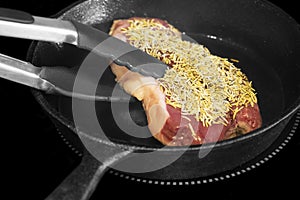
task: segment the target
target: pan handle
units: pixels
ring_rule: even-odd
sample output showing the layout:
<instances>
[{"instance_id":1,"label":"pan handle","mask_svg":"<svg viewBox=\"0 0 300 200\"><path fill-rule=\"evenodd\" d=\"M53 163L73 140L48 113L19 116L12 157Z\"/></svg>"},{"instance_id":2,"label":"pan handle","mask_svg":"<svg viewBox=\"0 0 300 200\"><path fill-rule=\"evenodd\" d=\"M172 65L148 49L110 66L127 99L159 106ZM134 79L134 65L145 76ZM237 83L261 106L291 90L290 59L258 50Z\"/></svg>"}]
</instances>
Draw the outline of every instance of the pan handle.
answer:
<instances>
[{"instance_id":1,"label":"pan handle","mask_svg":"<svg viewBox=\"0 0 300 200\"><path fill-rule=\"evenodd\" d=\"M127 150L120 152L121 151L116 152L112 152L112 148L108 149L105 149L105 151L110 151L109 155L103 163L102 163L95 158L89 153L85 151L82 159L80 164L71 173L45 200L88 200L92 195L98 184L108 168L129 155L134 151L132 150Z\"/></svg>"}]
</instances>

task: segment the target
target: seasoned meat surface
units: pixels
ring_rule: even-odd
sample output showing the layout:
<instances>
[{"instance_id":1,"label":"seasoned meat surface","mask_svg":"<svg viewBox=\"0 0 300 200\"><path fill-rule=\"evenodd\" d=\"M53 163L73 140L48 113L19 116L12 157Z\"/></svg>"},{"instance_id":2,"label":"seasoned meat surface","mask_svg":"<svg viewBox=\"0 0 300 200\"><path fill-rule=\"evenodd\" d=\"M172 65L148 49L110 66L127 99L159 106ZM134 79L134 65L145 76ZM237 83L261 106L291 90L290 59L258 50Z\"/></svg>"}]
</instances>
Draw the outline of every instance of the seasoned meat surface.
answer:
<instances>
[{"instance_id":1,"label":"seasoned meat surface","mask_svg":"<svg viewBox=\"0 0 300 200\"><path fill-rule=\"evenodd\" d=\"M201 122L201 115L197 117L195 114L184 111L182 107L178 106L170 101L170 94L166 92L160 81L150 77L146 77L138 73L129 71L126 67L117 65L113 63L111 68L116 77L116 81L123 87L126 92L135 97L142 103L147 116L149 130L155 138L165 145L180 146L201 144L211 142L215 142L234 137L238 135L247 133L256 129L261 126L262 121L258 105L255 100L249 102L244 105L239 105L231 106L222 117L222 121L217 117L215 121ZM131 39L142 36L149 40L148 35L147 28L164 33L176 39L182 35L177 29L164 20L153 18L142 18L136 17L134 18L119 20L115 20L111 28L110 34L119 39L130 43L138 48L140 48L153 56L153 51L157 58L162 60L172 68L176 68L176 63L171 60L172 55L171 52L160 50L152 51L151 47L148 46L141 48L138 39ZM137 31L140 35L135 36L135 26L143 28ZM207 54L206 58L211 55L205 49L203 54ZM167 42L164 39L159 42ZM208 114L203 116L210 116L208 110ZM225 65L229 64L224 61ZM248 83L246 78L243 79ZM193 45L184 43L186 45ZM126 31L130 29L130 32Z\"/></svg>"}]
</instances>

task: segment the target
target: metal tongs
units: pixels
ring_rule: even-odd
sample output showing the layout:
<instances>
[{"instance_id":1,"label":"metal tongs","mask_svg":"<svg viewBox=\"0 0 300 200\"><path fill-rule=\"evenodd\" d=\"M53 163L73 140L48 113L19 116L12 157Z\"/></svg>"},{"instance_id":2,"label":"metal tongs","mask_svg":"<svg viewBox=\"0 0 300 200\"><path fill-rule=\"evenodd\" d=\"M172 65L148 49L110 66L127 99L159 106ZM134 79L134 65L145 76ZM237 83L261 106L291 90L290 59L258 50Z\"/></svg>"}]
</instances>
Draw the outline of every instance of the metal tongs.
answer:
<instances>
[{"instance_id":1,"label":"metal tongs","mask_svg":"<svg viewBox=\"0 0 300 200\"><path fill-rule=\"evenodd\" d=\"M25 12L11 9L0 8L0 36L4 36L34 40L52 42L59 44L64 43L74 45L79 48L91 51L102 57L106 58L121 66L126 66L129 70L141 73L141 74L158 78L164 75L167 66L159 60L128 44L101 31L90 26L79 23L75 21L68 21L57 19L33 16ZM55 93L87 99L92 99L108 101L112 101L114 99L107 97L90 96L85 94L74 94L72 85L66 86L63 81L58 81L65 74L70 77L75 78L76 74L65 67L58 66L54 68L52 67L37 67L29 63L1 54L0 55L0 77L26 85L50 93ZM96 48L101 44L103 48Z\"/></svg>"}]
</instances>

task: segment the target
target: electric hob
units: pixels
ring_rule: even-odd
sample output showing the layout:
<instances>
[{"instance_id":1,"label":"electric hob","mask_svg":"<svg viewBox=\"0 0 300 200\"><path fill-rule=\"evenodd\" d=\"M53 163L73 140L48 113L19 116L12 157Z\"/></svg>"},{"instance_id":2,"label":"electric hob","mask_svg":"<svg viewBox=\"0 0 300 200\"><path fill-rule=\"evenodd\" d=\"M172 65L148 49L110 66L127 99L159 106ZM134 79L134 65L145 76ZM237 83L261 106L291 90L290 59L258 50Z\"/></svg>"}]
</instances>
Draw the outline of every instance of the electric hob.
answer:
<instances>
[{"instance_id":1,"label":"electric hob","mask_svg":"<svg viewBox=\"0 0 300 200\"><path fill-rule=\"evenodd\" d=\"M1 181L1 188L2 196L11 199L45 199L59 184L79 163L82 155L62 136L36 101L32 95L30 88L15 83L0 79L1 107L1 156L2 160ZM187 181L160 181L139 179L111 170L106 173L98 186L91 199L98 199L104 195L111 197L121 195L125 198L134 196L139 192L147 196L159 191L171 197L179 192L204 197L231 199L249 197L257 198L266 197L292 197L299 194L295 187L300 177L299 155L300 151L300 111L293 118L285 130L284 138L279 139L272 149L249 165L225 176L220 180L209 179L200 181L195 180ZM21 2L12 0L0 0L0 7L12 8L23 10L35 15L49 17L75 1L69 0L25 0ZM0 37L0 52L17 58L25 60L30 41ZM284 10L299 22L296 10L296 2L292 1L277 2L273 2Z\"/></svg>"}]
</instances>

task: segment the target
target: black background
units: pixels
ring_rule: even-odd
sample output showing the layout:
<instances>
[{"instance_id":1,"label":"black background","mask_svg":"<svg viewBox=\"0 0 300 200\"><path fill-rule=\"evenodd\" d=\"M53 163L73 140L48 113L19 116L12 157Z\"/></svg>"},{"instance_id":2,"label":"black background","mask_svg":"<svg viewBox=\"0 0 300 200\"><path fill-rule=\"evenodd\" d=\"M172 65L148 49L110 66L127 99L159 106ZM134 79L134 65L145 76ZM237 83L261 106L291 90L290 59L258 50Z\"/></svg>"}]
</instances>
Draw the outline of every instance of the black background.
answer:
<instances>
[{"instance_id":1,"label":"black background","mask_svg":"<svg viewBox=\"0 0 300 200\"><path fill-rule=\"evenodd\" d=\"M29 88L4 80L0 79L1 131L1 176L0 180L1 186L1 195L9 199L44 199L77 163L77 156L61 140L48 118L32 96ZM297 198L298 194L297 187L300 176L300 168L299 159L300 147L299 130L286 147L276 156L260 167L247 173L225 181L205 185L185 186L157 186L138 183L126 180L107 174L100 183L94 199L107 194L111 197L120 194L124 197L138 196L137 192L142 192L144 197L153 194L157 191L162 192L171 197L178 192L188 192L189 197L195 196L197 198L209 197L227 199L234 199L272 197ZM73 0L26 0L22 1L6 0L0 0L0 7L12 8L27 11L34 15L49 17L74 2ZM0 52L24 60L30 41L0 37ZM271 1L283 9L300 23L300 18L297 14L297 1Z\"/></svg>"}]
</instances>

